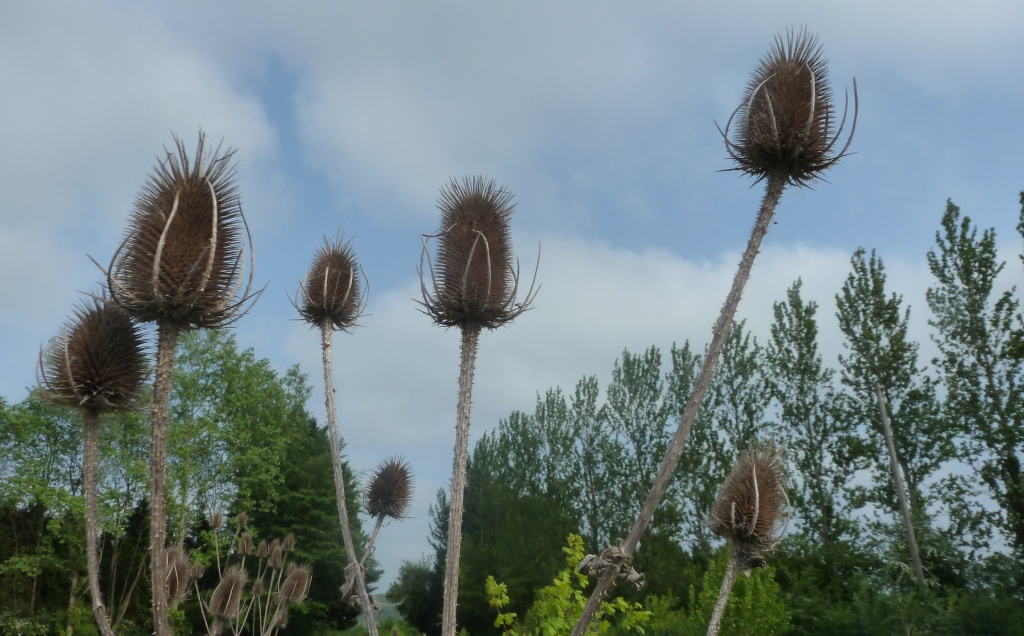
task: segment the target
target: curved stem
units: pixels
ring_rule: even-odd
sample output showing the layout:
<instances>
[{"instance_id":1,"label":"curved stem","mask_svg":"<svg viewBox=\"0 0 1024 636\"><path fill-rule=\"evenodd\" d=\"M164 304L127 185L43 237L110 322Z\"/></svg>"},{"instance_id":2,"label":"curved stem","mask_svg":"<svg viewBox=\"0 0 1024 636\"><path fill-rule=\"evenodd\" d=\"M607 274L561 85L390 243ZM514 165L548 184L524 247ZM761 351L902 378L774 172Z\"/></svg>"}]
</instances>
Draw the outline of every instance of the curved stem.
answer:
<instances>
[{"instance_id":1,"label":"curved stem","mask_svg":"<svg viewBox=\"0 0 1024 636\"><path fill-rule=\"evenodd\" d=\"M165 510L166 442L169 400L172 373L180 329L177 325L161 322L158 328L158 342L153 401L151 415L150 486L150 550L152 594L153 629L156 636L170 636L171 631L168 619L168 604L166 583L167 567L165 552L166 517Z\"/></svg>"},{"instance_id":2,"label":"curved stem","mask_svg":"<svg viewBox=\"0 0 1024 636\"><path fill-rule=\"evenodd\" d=\"M362 570L357 557L351 532L347 509L343 469L341 460L339 435L337 429L334 399L334 389L331 352L332 330L329 323L323 323L321 327L324 376L329 437L331 450L337 503L345 550L350 567L354 568L355 588L362 606L368 631L370 636L377 636L377 627L365 583Z\"/></svg>"},{"instance_id":3,"label":"curved stem","mask_svg":"<svg viewBox=\"0 0 1024 636\"><path fill-rule=\"evenodd\" d=\"M786 183L785 176L772 174L767 177L766 190L757 218L734 280L715 327L712 340L690 397L652 485L646 500L630 533L621 547L622 553L628 558L632 556L663 495L679 459L717 364L755 258L758 252ZM612 586L619 573L618 567L609 567L596 586L572 632L572 636L584 636L603 598Z\"/></svg>"},{"instance_id":4,"label":"curved stem","mask_svg":"<svg viewBox=\"0 0 1024 636\"><path fill-rule=\"evenodd\" d=\"M84 440L83 477L86 505L86 541L88 572L88 581L93 612L101 633L105 636L114 636L114 632L109 624L99 584L98 570L99 566L97 541L101 535L98 522L98 498L97 494L98 472L98 458L99 416L97 412L90 410L85 412L84 421Z\"/></svg>"},{"instance_id":5,"label":"curved stem","mask_svg":"<svg viewBox=\"0 0 1024 636\"><path fill-rule=\"evenodd\" d=\"M473 379L480 330L480 326L467 326L462 328L458 407L456 429L456 439L453 466L444 588L444 598L442 620L442 636L456 636L456 616L464 502Z\"/></svg>"}]
</instances>

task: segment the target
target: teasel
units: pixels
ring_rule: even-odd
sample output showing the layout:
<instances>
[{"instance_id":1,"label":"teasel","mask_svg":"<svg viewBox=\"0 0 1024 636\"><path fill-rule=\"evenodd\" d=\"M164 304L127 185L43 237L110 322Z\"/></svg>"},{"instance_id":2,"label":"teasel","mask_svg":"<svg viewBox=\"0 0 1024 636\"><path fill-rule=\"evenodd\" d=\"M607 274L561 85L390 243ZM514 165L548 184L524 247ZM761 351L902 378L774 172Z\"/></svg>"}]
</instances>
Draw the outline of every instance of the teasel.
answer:
<instances>
[{"instance_id":1,"label":"teasel","mask_svg":"<svg viewBox=\"0 0 1024 636\"><path fill-rule=\"evenodd\" d=\"M368 514L376 519L375 526L369 538L360 564L365 565L366 560L372 552L376 538L386 518L398 520L403 519L412 497L413 491L411 472L408 464L402 457L393 457L381 462L378 466L372 479L364 495L364 505Z\"/></svg>"},{"instance_id":2,"label":"teasel","mask_svg":"<svg viewBox=\"0 0 1024 636\"><path fill-rule=\"evenodd\" d=\"M233 619L240 613L242 596L248 575L247 571L239 563L228 567L214 591L209 602L209 611L216 617L226 619Z\"/></svg>"},{"instance_id":3,"label":"teasel","mask_svg":"<svg viewBox=\"0 0 1024 636\"><path fill-rule=\"evenodd\" d=\"M520 271L512 256L510 221L514 208L512 192L480 176L472 176L459 181L452 179L442 191L438 203L441 213L440 230L434 235L424 235L419 270L423 311L438 325L446 328L457 327L461 330L461 354L455 449L454 454L442 627L442 636L455 636L462 520L473 378L479 335L482 329L494 329L511 322L529 308L535 296L536 269L529 289L519 298ZM437 239L436 259L431 261L428 246L429 239Z\"/></svg>"},{"instance_id":4,"label":"teasel","mask_svg":"<svg viewBox=\"0 0 1024 636\"><path fill-rule=\"evenodd\" d=\"M150 461L151 567L154 582L165 579L165 491L167 411L177 339L182 330L226 327L244 315L260 292L252 292L252 257L251 240L235 182L233 150L206 149L204 133L200 132L194 157L190 157L183 141L175 136L175 151L166 150L135 202L127 231L106 272L110 298L139 321L157 323L158 338L151 422L152 431ZM153 621L157 636L170 635L164 586L153 585Z\"/></svg>"},{"instance_id":5,"label":"teasel","mask_svg":"<svg viewBox=\"0 0 1024 636\"><path fill-rule=\"evenodd\" d=\"M104 298L94 298L75 308L73 316L50 345L46 353L40 353L38 381L43 397L52 403L77 409L83 413L83 483L86 501L87 566L92 609L101 633L105 636L113 635L99 585L98 540L100 536L98 517L98 460L99 418L104 413L128 410L137 408L137 395L148 373L143 340L133 319L118 306L107 303Z\"/></svg>"},{"instance_id":6,"label":"teasel","mask_svg":"<svg viewBox=\"0 0 1024 636\"><path fill-rule=\"evenodd\" d=\"M854 109L849 135L839 149L847 119L847 107L838 125L827 73L827 63L816 37L802 29L787 32L785 40L777 35L773 46L754 71L742 100L729 119L721 133L735 170L765 182L765 193L744 253L717 322L702 366L660 467L632 530L620 547L627 563L634 552L662 497L680 457L718 361L755 259L786 185L805 186L822 178L822 174L847 155L855 131L859 105L855 80L853 86ZM572 632L572 636L584 636L601 602L620 573L619 566L608 568L597 584Z\"/></svg>"},{"instance_id":7,"label":"teasel","mask_svg":"<svg viewBox=\"0 0 1024 636\"><path fill-rule=\"evenodd\" d=\"M173 608L187 597L189 584L193 574L193 566L190 562L183 546L179 544L165 552L167 560L167 577L166 582L168 599ZM199 572L201 577L201 568Z\"/></svg>"},{"instance_id":8,"label":"teasel","mask_svg":"<svg viewBox=\"0 0 1024 636\"><path fill-rule=\"evenodd\" d=\"M730 553L719 595L710 620L708 632L709 636L717 634L730 593L738 573L742 571L748 575L754 567L765 567L765 558L776 546L784 534L790 517L788 496L785 491L785 474L780 451L769 444L748 452L738 460L721 488L706 523L711 530L728 541Z\"/></svg>"},{"instance_id":9,"label":"teasel","mask_svg":"<svg viewBox=\"0 0 1024 636\"><path fill-rule=\"evenodd\" d=\"M289 568L289 572L280 586L277 597L277 604L293 605L301 603L306 599L311 581L312 575L312 568L307 564Z\"/></svg>"},{"instance_id":10,"label":"teasel","mask_svg":"<svg viewBox=\"0 0 1024 636\"><path fill-rule=\"evenodd\" d=\"M324 374L325 400L335 486L336 502L345 550L350 565L358 564L347 512L343 465L341 459L341 444L338 430L334 400L332 341L334 331L352 332L365 307L367 285L350 243L342 242L340 237L333 242L324 238L324 245L316 251L309 271L300 284L293 303L301 319L320 330ZM356 590L362 606L370 636L377 636L376 624L362 571L356 574Z\"/></svg>"}]
</instances>

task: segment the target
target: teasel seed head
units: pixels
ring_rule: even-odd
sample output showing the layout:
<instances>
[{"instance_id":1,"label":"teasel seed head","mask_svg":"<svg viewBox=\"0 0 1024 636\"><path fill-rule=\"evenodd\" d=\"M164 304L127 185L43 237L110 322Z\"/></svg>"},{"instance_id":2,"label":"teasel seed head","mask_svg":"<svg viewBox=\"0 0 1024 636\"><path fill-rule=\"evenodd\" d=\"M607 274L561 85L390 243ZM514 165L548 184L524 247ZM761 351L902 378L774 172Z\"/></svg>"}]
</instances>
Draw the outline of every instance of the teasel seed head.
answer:
<instances>
[{"instance_id":1,"label":"teasel seed head","mask_svg":"<svg viewBox=\"0 0 1024 636\"><path fill-rule=\"evenodd\" d=\"M265 584L263 578L260 578L253 583L251 590L253 596L258 597L263 595L264 589Z\"/></svg>"},{"instance_id":2,"label":"teasel seed head","mask_svg":"<svg viewBox=\"0 0 1024 636\"><path fill-rule=\"evenodd\" d=\"M203 575L205 570L203 566L199 562L194 562L191 566L190 575L191 579L197 580L201 579Z\"/></svg>"},{"instance_id":3,"label":"teasel seed head","mask_svg":"<svg viewBox=\"0 0 1024 636\"><path fill-rule=\"evenodd\" d=\"M215 530L220 528L223 522L223 513L219 510L212 513L209 521L211 528Z\"/></svg>"},{"instance_id":4,"label":"teasel seed head","mask_svg":"<svg viewBox=\"0 0 1024 636\"><path fill-rule=\"evenodd\" d=\"M253 546L253 539L250 532L247 531L242 533L239 546L239 555L248 556L252 554Z\"/></svg>"},{"instance_id":5,"label":"teasel seed head","mask_svg":"<svg viewBox=\"0 0 1024 636\"><path fill-rule=\"evenodd\" d=\"M476 176L457 181L453 179L442 192L438 204L442 214L441 227L436 235L424 235L420 271L423 310L440 326L476 327L492 329L512 321L529 307L535 294L532 284L521 302L517 302L519 287L519 270L513 259L509 223L514 208L512 193L489 180ZM439 240L435 262L431 261L426 242L431 237ZM430 283L429 290L423 267L423 260L428 262Z\"/></svg>"},{"instance_id":6,"label":"teasel seed head","mask_svg":"<svg viewBox=\"0 0 1024 636\"><path fill-rule=\"evenodd\" d=\"M270 628L274 629L287 627L288 623L288 604L279 604L275 611L270 624Z\"/></svg>"},{"instance_id":7,"label":"teasel seed head","mask_svg":"<svg viewBox=\"0 0 1024 636\"><path fill-rule=\"evenodd\" d=\"M337 240L332 243L325 238L323 247L317 250L309 271L301 283L296 297L293 302L303 320L316 327L328 326L334 330L349 331L355 326L365 307L365 278L357 262L350 243Z\"/></svg>"},{"instance_id":8,"label":"teasel seed head","mask_svg":"<svg viewBox=\"0 0 1024 636\"><path fill-rule=\"evenodd\" d=\"M411 474L408 463L402 457L394 457L380 463L365 494L365 506L368 513L373 517L390 517L397 520L402 518L411 500L413 490Z\"/></svg>"},{"instance_id":9,"label":"teasel seed head","mask_svg":"<svg viewBox=\"0 0 1024 636\"><path fill-rule=\"evenodd\" d=\"M38 373L38 382L46 399L55 404L78 408L98 413L135 408L137 392L147 377L147 365L142 338L135 323L130 316L116 305L95 298L75 308L73 317L40 357Z\"/></svg>"},{"instance_id":10,"label":"teasel seed head","mask_svg":"<svg viewBox=\"0 0 1024 636\"><path fill-rule=\"evenodd\" d=\"M239 564L227 567L220 582L214 591L209 603L210 612L215 616L222 618L231 619L237 616L240 610L243 589L247 580L247 571Z\"/></svg>"},{"instance_id":11,"label":"teasel seed head","mask_svg":"<svg viewBox=\"0 0 1024 636\"><path fill-rule=\"evenodd\" d=\"M785 475L781 453L771 444L746 452L736 463L720 490L707 523L711 530L729 541L747 569L763 564L763 556L772 550L784 535L789 518L789 501L784 488Z\"/></svg>"},{"instance_id":12,"label":"teasel seed head","mask_svg":"<svg viewBox=\"0 0 1024 636\"><path fill-rule=\"evenodd\" d=\"M293 532L289 532L285 537L282 542L282 547L285 552L289 553L293 551L295 547L295 536Z\"/></svg>"},{"instance_id":13,"label":"teasel seed head","mask_svg":"<svg viewBox=\"0 0 1024 636\"><path fill-rule=\"evenodd\" d=\"M282 567L284 560L284 555L279 539L274 539L271 543L269 550L269 558L268 562L272 569L278 570Z\"/></svg>"},{"instance_id":14,"label":"teasel seed head","mask_svg":"<svg viewBox=\"0 0 1024 636\"><path fill-rule=\"evenodd\" d=\"M166 552L167 564L167 595L169 600L175 604L181 601L187 596L193 568L182 546L178 545Z\"/></svg>"},{"instance_id":15,"label":"teasel seed head","mask_svg":"<svg viewBox=\"0 0 1024 636\"><path fill-rule=\"evenodd\" d=\"M281 585L279 590L278 599L278 604L297 604L303 602L307 596L312 575L312 570L308 563L294 568L290 568L288 573Z\"/></svg>"},{"instance_id":16,"label":"teasel seed head","mask_svg":"<svg viewBox=\"0 0 1024 636\"><path fill-rule=\"evenodd\" d=\"M261 540L258 545L256 554L259 559L264 559L268 557L270 552L269 546L266 540Z\"/></svg>"},{"instance_id":17,"label":"teasel seed head","mask_svg":"<svg viewBox=\"0 0 1024 636\"><path fill-rule=\"evenodd\" d=\"M205 134L200 132L195 156L191 159L181 139L175 136L176 153L167 150L136 200L128 229L107 270L108 287L113 300L141 322L156 321L175 325L182 329L223 327L243 316L258 293L252 294L252 259L251 238L243 215L235 178L232 150L205 150Z\"/></svg>"},{"instance_id":18,"label":"teasel seed head","mask_svg":"<svg viewBox=\"0 0 1024 636\"><path fill-rule=\"evenodd\" d=\"M239 527L245 528L248 521L248 517L247 513L243 511L238 513L236 517L236 521Z\"/></svg>"},{"instance_id":19,"label":"teasel seed head","mask_svg":"<svg viewBox=\"0 0 1024 636\"><path fill-rule=\"evenodd\" d=\"M785 43L781 36L776 36L774 44L751 77L744 99L730 117L722 134L730 157L736 162L738 170L759 180L774 175L793 185L804 186L819 178L822 172L834 165L846 155L856 127L858 98L854 79L854 110L851 128L843 147L837 150L848 115L848 95L841 121L836 125L832 91L827 75L827 64L817 37L802 29L798 32L788 31Z\"/></svg>"}]
</instances>

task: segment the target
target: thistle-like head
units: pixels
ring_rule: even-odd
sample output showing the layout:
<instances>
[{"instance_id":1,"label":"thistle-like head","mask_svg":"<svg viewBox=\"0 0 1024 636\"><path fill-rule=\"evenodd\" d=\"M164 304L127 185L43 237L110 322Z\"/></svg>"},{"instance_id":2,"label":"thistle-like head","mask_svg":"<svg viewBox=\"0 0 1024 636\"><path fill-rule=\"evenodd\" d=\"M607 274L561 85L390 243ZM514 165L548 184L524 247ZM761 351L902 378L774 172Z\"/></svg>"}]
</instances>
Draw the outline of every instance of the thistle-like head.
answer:
<instances>
[{"instance_id":1,"label":"thistle-like head","mask_svg":"<svg viewBox=\"0 0 1024 636\"><path fill-rule=\"evenodd\" d=\"M328 326L336 330L349 331L354 327L365 306L365 286L361 282L362 274L350 244L339 240L332 243L325 238L323 247L317 250L308 273L300 284L299 291L293 302L303 320L316 327Z\"/></svg>"},{"instance_id":2,"label":"thistle-like head","mask_svg":"<svg viewBox=\"0 0 1024 636\"><path fill-rule=\"evenodd\" d=\"M793 185L807 185L846 155L856 127L858 101L855 79L854 84L854 111L851 129L843 147L837 149L846 122L847 106L837 126L831 88L827 75L827 64L817 37L802 29L798 32L788 31L785 41L779 36L752 76L743 100L730 117L722 134L729 154L737 165L735 169L761 180L774 175Z\"/></svg>"},{"instance_id":3,"label":"thistle-like head","mask_svg":"<svg viewBox=\"0 0 1024 636\"><path fill-rule=\"evenodd\" d=\"M402 519L412 497L412 479L408 463L398 456L384 461L379 464L365 495L365 507L371 517L381 517L385 516L395 519Z\"/></svg>"},{"instance_id":4,"label":"thistle-like head","mask_svg":"<svg viewBox=\"0 0 1024 636\"><path fill-rule=\"evenodd\" d=\"M113 300L141 322L158 321L186 328L215 328L231 324L245 313L256 295L250 294L252 279L252 251L248 228L243 215L232 161L233 151L217 148L211 152L204 149L205 137L200 133L195 156L191 158L182 141L175 136L176 152L167 150L137 198L125 237L115 254L107 271L108 287Z\"/></svg>"},{"instance_id":5,"label":"thistle-like head","mask_svg":"<svg viewBox=\"0 0 1024 636\"><path fill-rule=\"evenodd\" d=\"M785 473L780 452L770 445L766 445L742 455L721 487L707 523L711 530L729 541L748 569L763 564L763 556L774 548L784 534L789 517L789 501L784 488Z\"/></svg>"},{"instance_id":6,"label":"thistle-like head","mask_svg":"<svg viewBox=\"0 0 1024 636\"><path fill-rule=\"evenodd\" d=\"M129 315L119 307L99 299L92 299L74 310L73 316L45 352L40 355L38 381L45 397L53 403L78 408L96 413L130 409L135 406L135 396L148 374L143 341L135 323Z\"/></svg>"},{"instance_id":7,"label":"thistle-like head","mask_svg":"<svg viewBox=\"0 0 1024 636\"><path fill-rule=\"evenodd\" d=\"M513 260L510 230L510 221L514 206L511 192L480 176L476 176L457 181L453 179L442 191L438 203L442 216L438 234L424 236L424 248L420 267L421 287L425 311L438 325L492 329L511 321L527 309L533 298L532 284L522 302L517 302L519 271ZM422 262L430 259L426 243L430 237L438 240L436 260L429 264L431 288L427 288Z\"/></svg>"}]
</instances>

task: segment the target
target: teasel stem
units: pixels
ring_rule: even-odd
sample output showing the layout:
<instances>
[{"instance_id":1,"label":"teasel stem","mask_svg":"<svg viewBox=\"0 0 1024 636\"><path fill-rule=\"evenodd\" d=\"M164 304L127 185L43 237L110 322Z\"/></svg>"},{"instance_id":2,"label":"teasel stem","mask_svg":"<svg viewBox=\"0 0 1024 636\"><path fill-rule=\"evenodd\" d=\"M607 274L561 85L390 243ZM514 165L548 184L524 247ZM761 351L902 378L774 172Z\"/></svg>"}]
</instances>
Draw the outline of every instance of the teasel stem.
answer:
<instances>
[{"instance_id":1,"label":"teasel stem","mask_svg":"<svg viewBox=\"0 0 1024 636\"><path fill-rule=\"evenodd\" d=\"M374 544L384 521L386 515L380 515L377 519L373 530L367 542L366 548L362 557L359 562L360 566L364 566L366 561L371 553L373 552Z\"/></svg>"},{"instance_id":2,"label":"teasel stem","mask_svg":"<svg viewBox=\"0 0 1024 636\"><path fill-rule=\"evenodd\" d=\"M918 584L922 587L926 587L926 581L915 536L911 512L898 462L892 429L884 396L881 388L876 382L874 389L876 395L880 417L889 457L891 470L902 518L909 550Z\"/></svg>"},{"instance_id":3,"label":"teasel stem","mask_svg":"<svg viewBox=\"0 0 1024 636\"><path fill-rule=\"evenodd\" d=\"M464 506L464 495L466 476L473 379L481 326L470 323L462 328L458 407L456 427L456 438L451 487L449 521L445 570L444 597L442 620L442 636L456 636L456 615Z\"/></svg>"},{"instance_id":4,"label":"teasel stem","mask_svg":"<svg viewBox=\"0 0 1024 636\"><path fill-rule=\"evenodd\" d=\"M87 410L84 414L83 430L84 434L84 452L83 475L86 503L86 524L88 581L93 612L102 636L114 636L115 632L111 628L103 601L99 584L98 567L98 548L97 544L100 533L98 518L98 498L97 494L98 472L99 413L94 410Z\"/></svg>"},{"instance_id":5,"label":"teasel stem","mask_svg":"<svg viewBox=\"0 0 1024 636\"><path fill-rule=\"evenodd\" d=\"M167 565L165 555L166 532L165 495L166 465L166 440L172 373L175 361L177 344L181 329L177 324L161 320L158 324L158 339L153 400L151 414L150 487L150 521L153 628L156 636L171 636L171 631L168 616L168 603L166 583L167 575Z\"/></svg>"},{"instance_id":6,"label":"teasel stem","mask_svg":"<svg viewBox=\"0 0 1024 636\"><path fill-rule=\"evenodd\" d=\"M620 547L627 559L632 556L664 493L673 472L678 462L715 369L752 267L786 184L787 176L781 173L769 173L766 178L766 189L757 218L734 280L717 322L709 348L689 399L653 483L646 500L630 533ZM595 588L572 632L572 636L584 636L604 597L611 588L620 571L617 565L607 569Z\"/></svg>"},{"instance_id":7,"label":"teasel stem","mask_svg":"<svg viewBox=\"0 0 1024 636\"><path fill-rule=\"evenodd\" d=\"M707 636L717 636L719 631L721 622L731 591L741 567L740 559L734 548L730 544L730 554L725 571L718 598L714 607L708 627Z\"/></svg>"},{"instance_id":8,"label":"teasel stem","mask_svg":"<svg viewBox=\"0 0 1024 636\"><path fill-rule=\"evenodd\" d=\"M326 320L321 324L322 346L327 417L338 509L344 544L349 566L355 568L354 576L355 586L364 614L369 636L377 636L377 628L368 592L365 585L362 568L357 557L350 528L347 510L344 480L344 473L341 460L340 445L336 421L331 349L333 332L331 323Z\"/></svg>"}]
</instances>

